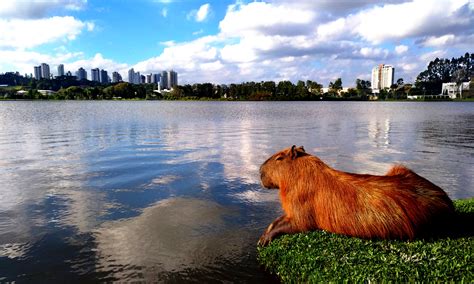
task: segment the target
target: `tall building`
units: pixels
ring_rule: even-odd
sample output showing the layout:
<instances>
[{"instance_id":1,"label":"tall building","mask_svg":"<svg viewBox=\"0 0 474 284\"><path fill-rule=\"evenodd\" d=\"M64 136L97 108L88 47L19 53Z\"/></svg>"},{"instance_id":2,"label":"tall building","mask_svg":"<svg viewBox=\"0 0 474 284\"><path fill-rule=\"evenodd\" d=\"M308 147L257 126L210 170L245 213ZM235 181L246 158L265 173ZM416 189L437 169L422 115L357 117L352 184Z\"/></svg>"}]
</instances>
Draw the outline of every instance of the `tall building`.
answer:
<instances>
[{"instance_id":1,"label":"tall building","mask_svg":"<svg viewBox=\"0 0 474 284\"><path fill-rule=\"evenodd\" d=\"M91 81L101 82L100 81L100 70L97 68L93 68L95 69L91 69Z\"/></svg>"},{"instance_id":2,"label":"tall building","mask_svg":"<svg viewBox=\"0 0 474 284\"><path fill-rule=\"evenodd\" d=\"M151 81L151 83L157 84L160 83L161 78L161 74L152 74Z\"/></svg>"},{"instance_id":3,"label":"tall building","mask_svg":"<svg viewBox=\"0 0 474 284\"><path fill-rule=\"evenodd\" d=\"M129 68L128 75L128 82L130 83L134 83L134 79L135 73L133 68L131 68L130 70Z\"/></svg>"},{"instance_id":4,"label":"tall building","mask_svg":"<svg viewBox=\"0 0 474 284\"><path fill-rule=\"evenodd\" d=\"M41 63L41 78L51 79L50 78L50 70L49 65L45 63Z\"/></svg>"},{"instance_id":5,"label":"tall building","mask_svg":"<svg viewBox=\"0 0 474 284\"><path fill-rule=\"evenodd\" d=\"M77 80L87 80L87 72L84 68L80 67L76 73Z\"/></svg>"},{"instance_id":6,"label":"tall building","mask_svg":"<svg viewBox=\"0 0 474 284\"><path fill-rule=\"evenodd\" d=\"M146 75L146 78L145 83L150 84L152 79L152 75L154 74L150 74Z\"/></svg>"},{"instance_id":7,"label":"tall building","mask_svg":"<svg viewBox=\"0 0 474 284\"><path fill-rule=\"evenodd\" d=\"M177 72L176 72L172 70L168 71L168 81L169 89L172 89L178 85L178 77Z\"/></svg>"},{"instance_id":8,"label":"tall building","mask_svg":"<svg viewBox=\"0 0 474 284\"><path fill-rule=\"evenodd\" d=\"M34 66L34 78L37 80L41 79L41 66Z\"/></svg>"},{"instance_id":9,"label":"tall building","mask_svg":"<svg viewBox=\"0 0 474 284\"><path fill-rule=\"evenodd\" d=\"M169 83L168 78L167 71L163 71L161 72L160 81L160 87L163 89L169 89L168 86L168 81Z\"/></svg>"},{"instance_id":10,"label":"tall building","mask_svg":"<svg viewBox=\"0 0 474 284\"><path fill-rule=\"evenodd\" d=\"M113 72L112 75L112 83L117 83L122 81L122 76L117 72Z\"/></svg>"},{"instance_id":11,"label":"tall building","mask_svg":"<svg viewBox=\"0 0 474 284\"><path fill-rule=\"evenodd\" d=\"M380 64L372 69L372 77L371 86L374 93L379 93L381 89L382 90L386 88L390 88L394 81L394 72L395 70L393 66L389 65Z\"/></svg>"},{"instance_id":12,"label":"tall building","mask_svg":"<svg viewBox=\"0 0 474 284\"><path fill-rule=\"evenodd\" d=\"M100 81L102 84L106 84L109 83L108 75L107 71L102 69L100 72Z\"/></svg>"},{"instance_id":13,"label":"tall building","mask_svg":"<svg viewBox=\"0 0 474 284\"><path fill-rule=\"evenodd\" d=\"M64 70L64 66L63 64L59 64L57 68L58 72L58 76L57 74L58 78L60 76L64 76L65 74Z\"/></svg>"},{"instance_id":14,"label":"tall building","mask_svg":"<svg viewBox=\"0 0 474 284\"><path fill-rule=\"evenodd\" d=\"M140 72L134 72L134 70L132 67L128 72L128 82L134 84L140 84L141 82L141 77Z\"/></svg>"}]
</instances>

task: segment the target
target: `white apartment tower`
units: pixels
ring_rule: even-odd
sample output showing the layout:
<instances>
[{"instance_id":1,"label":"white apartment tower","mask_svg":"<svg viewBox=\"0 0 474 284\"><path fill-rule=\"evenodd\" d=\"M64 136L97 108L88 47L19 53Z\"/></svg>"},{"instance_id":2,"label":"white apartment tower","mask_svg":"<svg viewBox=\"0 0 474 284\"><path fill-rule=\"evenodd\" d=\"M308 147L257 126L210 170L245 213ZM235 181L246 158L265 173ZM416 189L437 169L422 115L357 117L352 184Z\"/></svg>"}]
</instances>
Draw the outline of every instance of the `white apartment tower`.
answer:
<instances>
[{"instance_id":1,"label":"white apartment tower","mask_svg":"<svg viewBox=\"0 0 474 284\"><path fill-rule=\"evenodd\" d=\"M379 93L381 89L382 90L386 88L390 88L394 81L394 70L395 70L393 66L389 65L380 64L372 69L372 78L371 82L372 90L375 93Z\"/></svg>"}]
</instances>

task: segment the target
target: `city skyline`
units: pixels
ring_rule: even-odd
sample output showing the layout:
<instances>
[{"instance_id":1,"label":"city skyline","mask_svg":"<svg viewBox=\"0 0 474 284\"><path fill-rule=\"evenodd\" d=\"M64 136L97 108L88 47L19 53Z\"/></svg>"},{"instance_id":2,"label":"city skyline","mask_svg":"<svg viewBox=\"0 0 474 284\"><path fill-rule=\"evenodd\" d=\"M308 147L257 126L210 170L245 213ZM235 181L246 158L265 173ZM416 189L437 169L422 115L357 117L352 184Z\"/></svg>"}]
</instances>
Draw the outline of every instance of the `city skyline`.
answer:
<instances>
[{"instance_id":1,"label":"city skyline","mask_svg":"<svg viewBox=\"0 0 474 284\"><path fill-rule=\"evenodd\" d=\"M48 61L52 67L50 72L56 74L56 66L63 63L63 70L74 73L81 67L89 71L98 68L120 73L127 82L128 70L134 68L144 75L172 69L180 73L180 83L236 83L248 81L314 80L326 85L340 77L346 86L352 86L356 78L371 80L371 69L381 63L389 63L397 68L396 79L401 78L412 83L420 71L425 69L428 62L435 59L457 57L474 47L474 2L467 0L440 0L434 5L428 0L350 1L293 1L285 0L263 1L185 1L163 0L124 1L70 0L44 1L17 1L13 0L0 7L0 73L12 71L35 75L33 67Z\"/></svg>"},{"instance_id":2,"label":"city skyline","mask_svg":"<svg viewBox=\"0 0 474 284\"><path fill-rule=\"evenodd\" d=\"M164 70L157 73L152 73L143 75L132 68L128 70L128 77L126 81L133 84L156 84L159 89L172 89L178 85L178 73L173 70ZM112 76L108 76L108 71L100 68L94 68L90 70L90 77L84 68L80 67L75 73L76 80L86 80L98 82L102 84L116 83L124 81L120 73L116 71L112 71ZM64 64L59 64L57 67L57 71L56 76L51 72L49 64L43 63L37 66L33 66L33 72L29 76L37 80L58 78L62 76L73 76L71 71L64 73Z\"/></svg>"}]
</instances>

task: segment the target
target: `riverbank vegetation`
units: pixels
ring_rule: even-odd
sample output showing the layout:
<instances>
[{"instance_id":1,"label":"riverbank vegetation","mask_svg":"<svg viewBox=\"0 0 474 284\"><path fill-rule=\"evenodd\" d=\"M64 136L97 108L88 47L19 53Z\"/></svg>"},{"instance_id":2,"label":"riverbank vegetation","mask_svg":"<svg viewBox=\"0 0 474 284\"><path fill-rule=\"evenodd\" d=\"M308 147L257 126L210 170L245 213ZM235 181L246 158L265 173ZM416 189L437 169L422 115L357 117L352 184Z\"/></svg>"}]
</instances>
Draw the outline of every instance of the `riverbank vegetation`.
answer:
<instances>
[{"instance_id":1,"label":"riverbank vegetation","mask_svg":"<svg viewBox=\"0 0 474 284\"><path fill-rule=\"evenodd\" d=\"M11 72L0 74L0 99L55 100L103 100L126 99L145 99L152 100L156 99L173 100L249 100L253 101L290 100L358 100L362 101L373 100L406 100L408 96L421 97L425 95L437 95L441 93L441 84L447 82L466 82L471 78L471 89L465 98L474 97L474 54L467 53L459 58L445 59L436 59L428 64L428 68L419 74L414 84L404 82L403 78L399 78L390 88L382 90L378 94L373 94L370 81L359 79L354 80L352 88L343 88L342 78L338 78L328 84L327 88L315 81L311 80L293 82L289 81L279 81L245 82L238 84L221 85L209 83L202 83L179 85L171 90L165 90L158 92L156 84L132 84L124 82L104 84L83 79L79 81L73 76L62 76L51 79L43 79L37 80L29 76Z\"/></svg>"},{"instance_id":2,"label":"riverbank vegetation","mask_svg":"<svg viewBox=\"0 0 474 284\"><path fill-rule=\"evenodd\" d=\"M275 240L267 247L258 247L258 260L269 272L278 276L283 282L296 283L319 282L420 282L443 282L450 281L471 283L474 279L474 229L472 225L474 221L474 198L454 201L458 215L451 231L442 236L430 239L410 241L399 241L365 240L338 235L320 231L290 235L285 235Z\"/></svg>"}]
</instances>

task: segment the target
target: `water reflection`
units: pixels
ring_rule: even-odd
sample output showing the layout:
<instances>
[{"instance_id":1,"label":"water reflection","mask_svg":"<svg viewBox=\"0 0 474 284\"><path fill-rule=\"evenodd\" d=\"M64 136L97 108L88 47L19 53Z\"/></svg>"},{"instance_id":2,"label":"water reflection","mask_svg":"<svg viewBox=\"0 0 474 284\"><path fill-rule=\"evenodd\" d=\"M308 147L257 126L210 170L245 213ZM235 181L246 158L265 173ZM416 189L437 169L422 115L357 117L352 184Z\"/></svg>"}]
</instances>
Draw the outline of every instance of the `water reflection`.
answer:
<instances>
[{"instance_id":1,"label":"water reflection","mask_svg":"<svg viewBox=\"0 0 474 284\"><path fill-rule=\"evenodd\" d=\"M94 234L97 246L98 261L97 266L98 271L108 271L112 278L126 280L131 276L140 275L138 279L149 281L163 280L163 277L169 277L165 272L182 275L186 280L186 275L198 270L210 271L218 269L224 256L227 261L235 260L243 254L242 248L244 248L249 240L249 235L241 227L229 225L225 219L234 217L236 213L229 208L225 208L217 203L206 200L187 198L172 198L161 201L154 205L147 208L138 216L126 219L104 223Z\"/></svg>"},{"instance_id":2,"label":"water reflection","mask_svg":"<svg viewBox=\"0 0 474 284\"><path fill-rule=\"evenodd\" d=\"M255 242L262 231L281 211L276 191L262 190L257 169L265 159L276 151L294 144L301 145L335 168L352 172L384 174L393 163L403 163L447 190L452 198L474 197L473 177L474 173L474 105L461 103L453 105L440 104L302 103L295 102L255 103L124 102L66 102L62 103L0 102L0 242L0 281L36 281L53 280L50 271L60 279L79 279L85 282L122 280L169 281L197 280L204 281L260 281L266 279L255 261Z\"/></svg>"}]
</instances>

